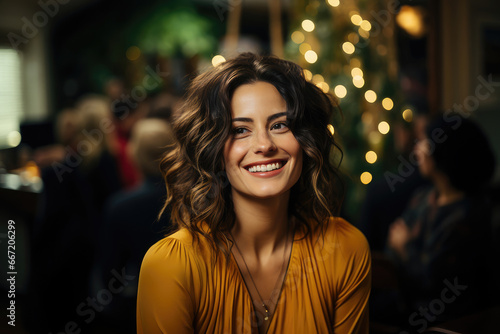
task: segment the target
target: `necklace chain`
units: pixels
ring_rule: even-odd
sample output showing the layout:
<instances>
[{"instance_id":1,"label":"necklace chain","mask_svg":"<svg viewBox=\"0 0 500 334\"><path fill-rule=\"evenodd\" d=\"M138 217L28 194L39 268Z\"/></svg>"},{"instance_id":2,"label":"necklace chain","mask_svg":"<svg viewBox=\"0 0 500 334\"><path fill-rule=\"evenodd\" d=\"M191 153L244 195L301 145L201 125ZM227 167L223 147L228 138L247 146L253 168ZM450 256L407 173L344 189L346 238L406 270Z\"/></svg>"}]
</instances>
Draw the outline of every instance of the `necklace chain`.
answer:
<instances>
[{"instance_id":1,"label":"necklace chain","mask_svg":"<svg viewBox=\"0 0 500 334\"><path fill-rule=\"evenodd\" d=\"M247 271L249 275L255 289L256 290L261 302L264 309L266 313L264 319L265 320L267 321L271 315L269 311L269 309L265 304L261 295L254 281L250 271L241 251L240 250L236 242L234 236L233 238L232 233L230 233L235 245L237 250L241 257L245 265ZM281 276L282 275L285 262L286 251L288 243L288 229L285 241L285 245L283 255L283 261L280 272L273 290L272 289L273 293L276 289L280 280Z\"/></svg>"}]
</instances>

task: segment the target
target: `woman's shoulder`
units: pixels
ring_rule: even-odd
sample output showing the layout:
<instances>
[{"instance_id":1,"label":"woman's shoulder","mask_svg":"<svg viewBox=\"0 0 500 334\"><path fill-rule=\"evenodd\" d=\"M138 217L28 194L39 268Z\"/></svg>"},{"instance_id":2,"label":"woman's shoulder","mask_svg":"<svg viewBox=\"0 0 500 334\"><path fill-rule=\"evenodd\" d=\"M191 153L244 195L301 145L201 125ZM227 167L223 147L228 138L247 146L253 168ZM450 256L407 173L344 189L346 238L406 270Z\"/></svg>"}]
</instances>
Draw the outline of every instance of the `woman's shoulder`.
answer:
<instances>
[{"instance_id":1,"label":"woman's shoulder","mask_svg":"<svg viewBox=\"0 0 500 334\"><path fill-rule=\"evenodd\" d=\"M323 237L318 240L323 240L323 245L319 253L325 263L326 267L339 291L349 290L353 286L362 281L370 280L371 266L371 254L367 240L361 231L344 219L339 217L331 217L325 224Z\"/></svg>"},{"instance_id":2,"label":"woman's shoulder","mask_svg":"<svg viewBox=\"0 0 500 334\"><path fill-rule=\"evenodd\" d=\"M331 217L328 223L327 230L330 229L337 239L342 245L341 249L342 248L348 250L352 252L361 253L369 253L369 245L367 240L363 233L356 227L347 221L343 218L339 217Z\"/></svg>"},{"instance_id":3,"label":"woman's shoulder","mask_svg":"<svg viewBox=\"0 0 500 334\"><path fill-rule=\"evenodd\" d=\"M335 236L339 241L348 240L352 243L353 242L358 245L367 245L367 241L363 233L356 227L343 218L341 217L330 217L320 226L315 227L311 229L311 238L315 238L319 235L331 236Z\"/></svg>"},{"instance_id":4,"label":"woman's shoulder","mask_svg":"<svg viewBox=\"0 0 500 334\"><path fill-rule=\"evenodd\" d=\"M195 249L195 245L204 244L203 237L194 238L193 234L189 230L182 228L175 232L165 237L151 246L144 257L143 264L168 263L170 265L174 265L177 263L185 264L196 260L203 254Z\"/></svg>"},{"instance_id":5,"label":"woman's shoulder","mask_svg":"<svg viewBox=\"0 0 500 334\"><path fill-rule=\"evenodd\" d=\"M330 217L325 223L326 229L332 231L332 233L339 233L346 237L353 237L357 239L365 239L364 236L360 230L345 219L341 217Z\"/></svg>"},{"instance_id":6,"label":"woman's shoulder","mask_svg":"<svg viewBox=\"0 0 500 334\"><path fill-rule=\"evenodd\" d=\"M320 245L322 245L328 250L346 260L356 258L366 261L370 259L370 251L367 239L361 231L343 218L339 217L330 217L324 224L323 226L315 228L309 237L310 242L314 242L319 241Z\"/></svg>"}]
</instances>

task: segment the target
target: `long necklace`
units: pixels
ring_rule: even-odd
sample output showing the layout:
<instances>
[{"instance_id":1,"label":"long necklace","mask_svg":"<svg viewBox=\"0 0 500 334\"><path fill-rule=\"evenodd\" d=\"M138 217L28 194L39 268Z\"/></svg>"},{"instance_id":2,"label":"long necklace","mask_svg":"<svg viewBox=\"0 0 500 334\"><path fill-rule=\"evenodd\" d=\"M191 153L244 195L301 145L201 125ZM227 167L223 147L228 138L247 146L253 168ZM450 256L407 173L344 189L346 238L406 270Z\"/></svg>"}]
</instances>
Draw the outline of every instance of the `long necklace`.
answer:
<instances>
[{"instance_id":1,"label":"long necklace","mask_svg":"<svg viewBox=\"0 0 500 334\"><path fill-rule=\"evenodd\" d=\"M264 309L266 313L265 314L264 320L268 320L271 315L269 311L269 309L265 304L261 295L254 281L250 271L241 251L240 250L236 242L234 236L233 238L232 233L230 233L231 236L233 240L237 250L243 260L244 263L247 271L255 289L256 290L261 302ZM288 243L288 228L287 231L284 250L283 255L283 261L280 272L273 290L272 291L276 291L281 275L282 275L285 262L286 251Z\"/></svg>"}]
</instances>

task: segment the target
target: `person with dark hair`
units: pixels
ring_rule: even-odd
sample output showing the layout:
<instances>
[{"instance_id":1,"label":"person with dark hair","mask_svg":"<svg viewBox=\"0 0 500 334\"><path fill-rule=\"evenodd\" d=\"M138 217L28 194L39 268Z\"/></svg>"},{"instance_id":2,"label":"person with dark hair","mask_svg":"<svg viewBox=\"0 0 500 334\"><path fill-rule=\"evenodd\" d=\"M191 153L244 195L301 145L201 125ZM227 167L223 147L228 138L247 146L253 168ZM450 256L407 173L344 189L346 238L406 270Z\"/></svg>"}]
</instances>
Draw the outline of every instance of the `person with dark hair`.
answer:
<instances>
[{"instance_id":1,"label":"person with dark hair","mask_svg":"<svg viewBox=\"0 0 500 334\"><path fill-rule=\"evenodd\" d=\"M437 322L462 315L487 306L486 294L490 248L491 214L491 207L485 191L495 171L495 157L486 136L472 120L456 115L445 114L428 125L426 129L426 137L417 143L415 150L421 174L430 180L432 185L420 189L415 192L406 210L390 227L388 239L388 254L397 266L400 277L400 286L409 312L417 311L422 307L428 308L432 300L442 298L442 291L451 285L459 288L455 296L446 296L447 300L453 297L454 301L449 303L446 308L429 316L432 321Z\"/></svg>"},{"instance_id":2,"label":"person with dark hair","mask_svg":"<svg viewBox=\"0 0 500 334\"><path fill-rule=\"evenodd\" d=\"M171 219L177 231L151 247L143 261L140 274L137 307L138 333L368 333L368 303L371 281L371 260L368 244L361 232L341 218L333 216L339 211L342 197L337 168L332 164L333 154L338 148L327 126L337 105L330 96L305 79L301 68L294 63L273 57L244 53L196 77L190 85L183 109L174 124L176 147L162 160L162 169L167 189L166 207L171 209Z\"/></svg>"},{"instance_id":3,"label":"person with dark hair","mask_svg":"<svg viewBox=\"0 0 500 334\"><path fill-rule=\"evenodd\" d=\"M170 226L168 211L159 219L156 219L166 197L166 193L159 166L160 161L163 155L173 143L173 137L170 124L165 120L154 118L148 118L137 121L131 132L131 137L127 147L127 151L136 168L140 171L142 182L132 190L123 190L114 194L107 202L105 206L103 223L99 230L99 242L94 269L94 279L91 285L92 292L95 296L102 289L106 289L115 276L117 272L124 272L129 279L126 285L113 298L112 302L99 314L100 322L96 321L94 325L100 327L108 326L108 332L125 333L135 333L135 309L139 271L142 260L148 249L156 242L162 239Z\"/></svg>"},{"instance_id":4,"label":"person with dark hair","mask_svg":"<svg viewBox=\"0 0 500 334\"><path fill-rule=\"evenodd\" d=\"M117 163L112 154L110 133L102 129L101 124L111 124L111 113L107 99L97 95L90 95L81 99L74 109L67 110L59 115L57 125L61 143L65 146L63 159L54 162L42 169L41 176L44 186L38 202L37 216L34 225L31 243L31 258L29 292L29 324L31 333L61 332L69 320L74 317L76 307L88 297L88 282L91 274L94 251L94 237L102 221L104 201L121 189Z\"/></svg>"},{"instance_id":5,"label":"person with dark hair","mask_svg":"<svg viewBox=\"0 0 500 334\"><path fill-rule=\"evenodd\" d=\"M401 215L416 188L420 187L429 182L422 177L418 169L416 167L407 174L404 179L392 179L387 177L394 172L396 176L400 174L398 170L386 172L383 177L374 180L367 185L365 197L360 209L359 219L355 225L363 232L369 242L373 258L377 258L377 252L383 252L386 246L389 227L394 220ZM398 155L399 162L409 160L409 156L413 153L413 147L415 142L420 136L424 136L424 130L422 124L426 124L427 115L420 115L416 114L410 126L407 122L402 120L393 124L394 148ZM372 301L373 299L373 289L372 291ZM375 314L371 312L372 317ZM400 164L397 168L401 168Z\"/></svg>"}]
</instances>

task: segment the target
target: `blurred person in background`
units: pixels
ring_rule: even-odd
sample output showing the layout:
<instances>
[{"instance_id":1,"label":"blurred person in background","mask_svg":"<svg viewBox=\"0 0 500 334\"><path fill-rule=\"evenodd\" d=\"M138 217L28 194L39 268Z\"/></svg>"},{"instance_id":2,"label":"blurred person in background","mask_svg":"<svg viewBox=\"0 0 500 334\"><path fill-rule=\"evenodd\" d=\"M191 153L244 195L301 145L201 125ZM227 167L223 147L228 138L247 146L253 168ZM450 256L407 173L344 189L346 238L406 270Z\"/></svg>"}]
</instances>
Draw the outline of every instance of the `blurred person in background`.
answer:
<instances>
[{"instance_id":1,"label":"blurred person in background","mask_svg":"<svg viewBox=\"0 0 500 334\"><path fill-rule=\"evenodd\" d=\"M51 166L52 163L64 161L67 153L67 146L70 146L78 134L78 132L82 130L81 127L82 122L81 118L82 114L71 108L63 110L57 115L54 126L54 130L56 139L56 143L38 148L34 152L34 159L37 165L41 168Z\"/></svg>"},{"instance_id":2,"label":"blurred person in background","mask_svg":"<svg viewBox=\"0 0 500 334\"><path fill-rule=\"evenodd\" d=\"M371 250L377 252L383 252L386 244L389 226L404 210L415 189L428 182L421 175L417 167L411 164L409 157L413 150L416 141L424 136L423 129L427 122L427 115L423 114L416 114L411 125L402 121L395 123L394 128L394 146L395 152L399 154L398 165L399 169L404 169L405 173L404 177L398 178L388 178L386 173L382 178L375 180L368 185L359 220L357 226L366 236L370 245ZM397 175L400 173L398 169L392 172ZM402 166L402 161L408 162L408 165ZM372 253L376 257L376 253Z\"/></svg>"},{"instance_id":3,"label":"blurred person in background","mask_svg":"<svg viewBox=\"0 0 500 334\"><path fill-rule=\"evenodd\" d=\"M29 288L31 329L34 333L60 332L68 322L74 319L78 305L88 298L88 282L93 259L94 243L96 231L102 220L103 204L109 196L121 188L116 160L111 153L113 149L113 122L108 100L100 96L93 95L85 97L77 103L76 108L62 112L57 123L59 136L65 149L65 155L59 160L42 169L43 190L40 197L31 246L31 271Z\"/></svg>"},{"instance_id":4,"label":"blurred person in background","mask_svg":"<svg viewBox=\"0 0 500 334\"><path fill-rule=\"evenodd\" d=\"M97 327L106 328L106 333L136 333L135 315L138 277L141 263L146 252L154 243L163 238L170 224L168 209L158 221L158 216L166 197L165 185L162 179L159 164L161 158L169 149L173 143L173 134L169 123L162 119L148 118L139 121L133 126L131 139L128 144L127 151L136 167L140 171L142 182L134 189L121 191L112 196L106 205L104 221L99 234L99 247L96 256L97 267L95 273L93 290L95 295L100 289L105 288L113 277L112 271L125 272L127 276L131 278L119 293L113 296L112 302L103 310L101 320Z\"/></svg>"},{"instance_id":5,"label":"blurred person in background","mask_svg":"<svg viewBox=\"0 0 500 334\"><path fill-rule=\"evenodd\" d=\"M150 113L151 103L151 98L146 98L141 101L136 101L131 98L129 94L123 93L120 98L116 99L111 102L114 123L116 127L116 154L120 171L121 181L125 189L131 189L137 185L140 181L140 174L127 152L127 145L130 139L132 129L137 122L145 117Z\"/></svg>"},{"instance_id":6,"label":"blurred person in background","mask_svg":"<svg viewBox=\"0 0 500 334\"><path fill-rule=\"evenodd\" d=\"M421 174L430 180L431 184L416 191L402 215L390 226L388 240L388 255L395 265L398 274L403 303L406 307L406 316L403 320L408 324L408 314L422 309L429 310L431 301L442 298L444 289L448 289L447 300L454 300L446 304L444 311L429 314L427 320L436 323L476 311L491 304L488 298L494 285L490 278L491 269L498 261L493 258L491 250L491 203L486 192L495 169L495 158L487 138L480 128L473 121L454 114L446 114L433 121L426 127L425 136L415 147Z\"/></svg>"},{"instance_id":7,"label":"blurred person in background","mask_svg":"<svg viewBox=\"0 0 500 334\"><path fill-rule=\"evenodd\" d=\"M398 153L397 168L389 172L384 173L382 177L375 180L368 185L365 198L362 204L359 220L357 225L367 238L372 252L372 268L373 282L370 300L370 318L372 322L381 323L392 323L399 307L394 305L394 300L398 299L397 281L394 274L394 267L384 254L387 242L389 227L404 211L415 190L424 185L429 183L421 174L416 164L412 164L410 157L414 149L415 143L425 137L425 127L428 121L428 116L420 112L415 114L410 125L405 121L400 121L394 124L394 150Z\"/></svg>"},{"instance_id":8,"label":"blurred person in background","mask_svg":"<svg viewBox=\"0 0 500 334\"><path fill-rule=\"evenodd\" d=\"M160 118L165 120L171 123L175 119L179 116L181 109L182 104L184 101L181 97L173 94L169 92L162 92L153 98L152 98L150 111L147 117Z\"/></svg>"},{"instance_id":9,"label":"blurred person in background","mask_svg":"<svg viewBox=\"0 0 500 334\"><path fill-rule=\"evenodd\" d=\"M82 118L83 129L79 132L75 139L76 143L77 152L83 157L81 167L91 185L91 187L94 191L92 195L96 207L101 212L108 197L115 192L123 188L124 184L120 180L117 173L118 166L116 156L118 148L116 133L116 128L113 122L113 115L110 108L110 103L108 99L99 95L91 95L81 99L77 104L76 107ZM91 145L82 145L87 142ZM89 147L88 151L85 146Z\"/></svg>"}]
</instances>

